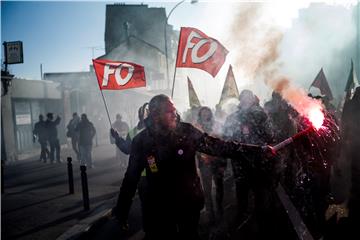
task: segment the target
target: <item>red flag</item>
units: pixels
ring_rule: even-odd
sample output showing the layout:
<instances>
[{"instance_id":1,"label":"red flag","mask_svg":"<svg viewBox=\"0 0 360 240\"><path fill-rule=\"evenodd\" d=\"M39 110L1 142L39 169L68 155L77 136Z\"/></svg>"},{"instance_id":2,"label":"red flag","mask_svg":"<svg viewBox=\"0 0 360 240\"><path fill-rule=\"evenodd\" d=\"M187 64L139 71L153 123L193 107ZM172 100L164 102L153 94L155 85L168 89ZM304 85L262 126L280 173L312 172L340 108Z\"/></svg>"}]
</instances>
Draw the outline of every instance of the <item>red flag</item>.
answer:
<instances>
[{"instance_id":1,"label":"red flag","mask_svg":"<svg viewBox=\"0 0 360 240\"><path fill-rule=\"evenodd\" d=\"M144 67L140 65L128 62L124 62L114 61L102 59L94 60L93 59L93 63L97 78L100 90L120 90L132 88L142 87L146 86Z\"/></svg>"},{"instance_id":2,"label":"red flag","mask_svg":"<svg viewBox=\"0 0 360 240\"><path fill-rule=\"evenodd\" d=\"M312 86L317 88L320 89L321 94L326 95L331 101L333 98L333 96L331 90L327 81L324 73L322 67L320 71L314 80L310 87Z\"/></svg>"},{"instance_id":3,"label":"red flag","mask_svg":"<svg viewBox=\"0 0 360 240\"><path fill-rule=\"evenodd\" d=\"M177 67L197 68L205 71L215 77L218 72L225 61L226 56L228 52L217 40L209 37L198 29L192 28L182 27L180 34L176 66Z\"/></svg>"}]
</instances>

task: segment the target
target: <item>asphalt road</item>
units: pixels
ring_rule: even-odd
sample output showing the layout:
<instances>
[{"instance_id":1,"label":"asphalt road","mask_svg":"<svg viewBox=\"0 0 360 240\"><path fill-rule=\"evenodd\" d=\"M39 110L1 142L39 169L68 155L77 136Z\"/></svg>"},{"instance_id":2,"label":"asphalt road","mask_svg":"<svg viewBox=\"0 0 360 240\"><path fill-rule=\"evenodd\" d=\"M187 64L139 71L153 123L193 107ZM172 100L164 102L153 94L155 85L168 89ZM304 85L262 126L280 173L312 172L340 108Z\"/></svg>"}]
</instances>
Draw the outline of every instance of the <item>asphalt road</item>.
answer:
<instances>
[{"instance_id":1,"label":"asphalt road","mask_svg":"<svg viewBox=\"0 0 360 240\"><path fill-rule=\"evenodd\" d=\"M38 161L36 157L24 160L18 161L10 165L5 166L4 173L4 182L5 192L1 198L2 206L1 210L2 216L2 225L1 230L3 239L37 239L42 240L55 239L60 235L82 219L86 217L99 206L105 202L115 197L118 193L123 176L119 162L114 158L115 152L113 145L103 145L93 149L93 156L96 168L87 170L90 202L90 211L84 211L82 197L79 164L76 159L73 160L74 180L74 186L75 194L69 194L67 169L67 163L46 164ZM67 156L72 156L72 151L66 149L62 149L62 156L65 160Z\"/></svg>"}]
</instances>

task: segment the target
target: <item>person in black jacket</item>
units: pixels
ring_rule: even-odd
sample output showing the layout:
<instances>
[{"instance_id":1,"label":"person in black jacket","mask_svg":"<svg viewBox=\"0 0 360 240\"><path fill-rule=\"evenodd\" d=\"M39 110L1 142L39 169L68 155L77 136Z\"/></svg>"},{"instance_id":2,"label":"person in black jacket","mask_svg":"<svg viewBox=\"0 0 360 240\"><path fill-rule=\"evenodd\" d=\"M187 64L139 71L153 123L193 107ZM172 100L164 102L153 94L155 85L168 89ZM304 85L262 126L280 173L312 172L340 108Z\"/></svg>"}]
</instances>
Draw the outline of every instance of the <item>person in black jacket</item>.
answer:
<instances>
[{"instance_id":1,"label":"person in black jacket","mask_svg":"<svg viewBox=\"0 0 360 240\"><path fill-rule=\"evenodd\" d=\"M74 117L69 121L69 122L67 126L67 134L66 132L67 137L71 138L72 147L74 151L76 154L78 160L80 160L79 146L78 145L79 137L78 132L75 131L76 128L80 121L80 118L76 112L74 112L72 116Z\"/></svg>"},{"instance_id":2,"label":"person in black jacket","mask_svg":"<svg viewBox=\"0 0 360 240\"><path fill-rule=\"evenodd\" d=\"M47 157L48 155L49 157L49 151L47 147L47 134L46 123L42 114L39 115L39 120L36 124L35 122L33 133L33 142L35 142L35 139L36 137L41 147L40 160L46 163Z\"/></svg>"},{"instance_id":3,"label":"person in black jacket","mask_svg":"<svg viewBox=\"0 0 360 240\"><path fill-rule=\"evenodd\" d=\"M80 165L85 165L89 167L89 168L93 168L94 166L92 160L91 152L92 152L93 137L95 136L96 132L95 128L92 122L89 121L86 114L82 114L80 123L76 126L75 131L78 132L79 136L79 143L80 161Z\"/></svg>"},{"instance_id":4,"label":"person in black jacket","mask_svg":"<svg viewBox=\"0 0 360 240\"><path fill-rule=\"evenodd\" d=\"M59 140L57 134L57 125L60 123L61 119L59 116L53 121L53 113L48 113L47 115L46 126L48 139L50 147L50 162L53 163L54 161L54 155L56 155L56 160L59 164L61 162L60 159L60 145Z\"/></svg>"},{"instance_id":5,"label":"person in black jacket","mask_svg":"<svg viewBox=\"0 0 360 240\"><path fill-rule=\"evenodd\" d=\"M146 227L146 239L199 239L197 231L200 213L204 205L204 198L199 177L196 170L195 157L196 150L207 154L228 157L236 157L241 159L250 152L263 152L270 153L272 149L268 146L248 145L232 142L226 142L208 135L195 128L190 124L181 122L174 106L169 97L165 95L157 95L150 100L149 107L149 117L145 122L146 128L133 139L128 167L123 180L116 207L113 212L123 229L127 229L127 218L142 170L146 168L147 186L145 196L146 212L145 217Z\"/></svg>"},{"instance_id":6,"label":"person in black jacket","mask_svg":"<svg viewBox=\"0 0 360 240\"><path fill-rule=\"evenodd\" d=\"M350 232L352 239L359 239L360 235L359 231L360 213L360 145L360 124L359 126L360 118L360 87L357 87L353 96L352 99L347 101L344 106L342 118L342 131L343 151L345 151L346 160L350 166L350 183L351 183L349 200L348 201Z\"/></svg>"},{"instance_id":7,"label":"person in black jacket","mask_svg":"<svg viewBox=\"0 0 360 240\"><path fill-rule=\"evenodd\" d=\"M111 128L110 132L111 136L115 139L115 143L116 145L124 154L129 155L131 150L131 145L132 141L136 135L140 133L145 127L145 123L144 122L145 120L148 116L148 103L144 103L138 110L138 115L139 121L136 127L135 127L129 131L126 137L126 139L124 139L119 135L117 131L112 128ZM145 214L146 214L144 201L145 202L144 192L145 192L147 187L146 176L146 172L144 169L138 184L138 192L141 204L142 214L143 229L146 233L146 229Z\"/></svg>"}]
</instances>

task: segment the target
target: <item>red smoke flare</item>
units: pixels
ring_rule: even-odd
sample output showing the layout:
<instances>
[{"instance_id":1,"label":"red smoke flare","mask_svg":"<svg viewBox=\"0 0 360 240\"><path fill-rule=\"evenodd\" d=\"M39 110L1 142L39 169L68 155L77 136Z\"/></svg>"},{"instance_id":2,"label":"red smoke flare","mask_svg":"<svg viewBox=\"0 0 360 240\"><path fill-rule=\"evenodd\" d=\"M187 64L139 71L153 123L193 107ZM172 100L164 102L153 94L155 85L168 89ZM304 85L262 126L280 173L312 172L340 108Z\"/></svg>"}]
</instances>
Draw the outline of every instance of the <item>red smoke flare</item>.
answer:
<instances>
[{"instance_id":1,"label":"red smoke flare","mask_svg":"<svg viewBox=\"0 0 360 240\"><path fill-rule=\"evenodd\" d=\"M321 109L315 108L311 108L313 109L310 109L307 116L309 120L312 124L315 129L318 131L323 124L324 120L324 115Z\"/></svg>"}]
</instances>

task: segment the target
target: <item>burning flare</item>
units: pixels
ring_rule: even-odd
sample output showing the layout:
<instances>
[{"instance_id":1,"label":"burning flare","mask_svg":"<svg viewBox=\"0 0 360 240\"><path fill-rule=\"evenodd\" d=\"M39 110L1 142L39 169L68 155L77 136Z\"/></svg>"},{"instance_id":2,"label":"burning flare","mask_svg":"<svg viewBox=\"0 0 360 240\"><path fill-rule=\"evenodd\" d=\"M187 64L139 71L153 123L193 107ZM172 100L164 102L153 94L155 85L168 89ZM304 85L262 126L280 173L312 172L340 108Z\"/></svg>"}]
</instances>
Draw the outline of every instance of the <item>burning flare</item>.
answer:
<instances>
[{"instance_id":1,"label":"burning flare","mask_svg":"<svg viewBox=\"0 0 360 240\"><path fill-rule=\"evenodd\" d=\"M310 121L315 129L318 131L323 124L324 120L324 115L320 108L311 108L308 113L308 116L307 116Z\"/></svg>"},{"instance_id":2,"label":"burning flare","mask_svg":"<svg viewBox=\"0 0 360 240\"><path fill-rule=\"evenodd\" d=\"M313 130L319 130L322 126L324 122L325 117L321 107L320 105L314 105L310 107L309 107L308 111L305 112L306 116L309 120L310 121L312 126L311 126L304 130L285 140L274 146L273 145L273 149L275 152L283 148L297 139L301 138L306 135Z\"/></svg>"}]
</instances>

